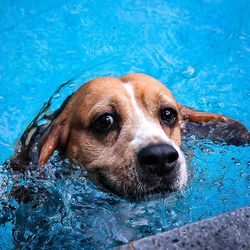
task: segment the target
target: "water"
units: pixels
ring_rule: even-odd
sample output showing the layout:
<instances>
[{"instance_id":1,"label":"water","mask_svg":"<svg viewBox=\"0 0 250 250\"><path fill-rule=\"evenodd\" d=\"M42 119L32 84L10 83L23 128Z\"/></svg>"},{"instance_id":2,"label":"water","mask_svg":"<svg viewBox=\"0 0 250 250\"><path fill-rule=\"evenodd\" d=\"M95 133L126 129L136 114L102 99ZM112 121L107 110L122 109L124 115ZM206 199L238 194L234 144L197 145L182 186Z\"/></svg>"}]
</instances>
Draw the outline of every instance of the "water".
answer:
<instances>
[{"instance_id":1,"label":"water","mask_svg":"<svg viewBox=\"0 0 250 250\"><path fill-rule=\"evenodd\" d=\"M172 91L179 102L205 111L218 112L238 119L250 129L249 109L250 101L250 4L248 0L158 1L109 1L43 1L39 2L27 1L1 1L0 6L0 160L1 164L11 156L14 144L28 124L61 83L75 77L75 80L52 97L52 109L59 107L61 102L83 82L100 75L110 75L117 76L133 72L142 72L153 76L165 83ZM193 147L195 155L189 165L190 182L186 190L163 197L158 197L142 202L130 202L100 191L85 178L85 173L77 167L69 170L67 162L62 162L55 153L51 162L42 170L31 169L24 174L9 171L0 164L0 249L24 248L42 248L46 249L65 248L70 249L109 248L143 236L150 235L250 204L250 158L249 147L238 147L213 144L209 141L201 141L190 138L185 144L185 148ZM19 199L14 199L10 193L22 186ZM28 198L32 191L33 199Z\"/></svg>"}]
</instances>

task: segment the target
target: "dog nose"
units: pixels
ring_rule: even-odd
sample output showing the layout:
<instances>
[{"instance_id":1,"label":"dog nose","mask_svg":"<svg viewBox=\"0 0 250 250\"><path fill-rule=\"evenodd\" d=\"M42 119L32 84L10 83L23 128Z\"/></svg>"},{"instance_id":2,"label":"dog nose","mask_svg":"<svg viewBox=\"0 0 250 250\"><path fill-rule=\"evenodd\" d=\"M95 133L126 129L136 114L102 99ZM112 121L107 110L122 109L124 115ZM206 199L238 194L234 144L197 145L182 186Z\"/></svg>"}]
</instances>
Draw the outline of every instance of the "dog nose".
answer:
<instances>
[{"instance_id":1,"label":"dog nose","mask_svg":"<svg viewBox=\"0 0 250 250\"><path fill-rule=\"evenodd\" d=\"M160 176L165 175L169 173L173 170L174 166L170 163L173 163L178 159L179 155L177 151L171 146L167 144L160 144L155 145L152 145L145 147L139 151L138 156L138 162L141 169L142 170L151 173L156 174Z\"/></svg>"}]
</instances>

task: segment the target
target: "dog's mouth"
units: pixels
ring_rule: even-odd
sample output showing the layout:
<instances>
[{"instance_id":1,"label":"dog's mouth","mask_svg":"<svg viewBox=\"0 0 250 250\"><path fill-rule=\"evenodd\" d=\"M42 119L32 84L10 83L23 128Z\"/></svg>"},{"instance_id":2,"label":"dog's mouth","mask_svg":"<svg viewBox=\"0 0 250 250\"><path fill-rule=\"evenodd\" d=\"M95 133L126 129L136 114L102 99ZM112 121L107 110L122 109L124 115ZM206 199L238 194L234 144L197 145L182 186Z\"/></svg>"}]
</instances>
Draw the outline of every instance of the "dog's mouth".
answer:
<instances>
[{"instance_id":1,"label":"dog's mouth","mask_svg":"<svg viewBox=\"0 0 250 250\"><path fill-rule=\"evenodd\" d=\"M176 191L180 189L179 180L180 179L180 175L177 171L173 171L167 176L160 176L156 175L146 176L148 177L143 176L139 182L138 188L136 189L135 196L142 199L148 196L156 195L157 194L165 194L170 193Z\"/></svg>"},{"instance_id":2,"label":"dog's mouth","mask_svg":"<svg viewBox=\"0 0 250 250\"><path fill-rule=\"evenodd\" d=\"M112 177L109 175L104 174L101 170L99 170L88 174L90 178L102 191L112 193L130 200L141 200L151 196L165 194L170 193L176 191L180 189L179 181L180 175L178 171L173 171L167 176L162 177L157 175L147 176L142 175L140 172L135 175L137 176L135 180L119 180L119 178L114 178L118 181L114 181Z\"/></svg>"}]
</instances>

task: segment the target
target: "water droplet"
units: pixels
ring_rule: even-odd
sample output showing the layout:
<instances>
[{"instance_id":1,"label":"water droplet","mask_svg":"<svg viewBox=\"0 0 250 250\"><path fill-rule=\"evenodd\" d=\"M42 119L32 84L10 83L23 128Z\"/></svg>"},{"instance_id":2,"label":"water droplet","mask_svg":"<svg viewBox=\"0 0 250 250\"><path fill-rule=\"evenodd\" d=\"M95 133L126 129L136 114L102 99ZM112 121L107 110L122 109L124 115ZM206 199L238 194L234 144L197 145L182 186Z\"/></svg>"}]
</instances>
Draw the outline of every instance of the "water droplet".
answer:
<instances>
[{"instance_id":1,"label":"water droplet","mask_svg":"<svg viewBox=\"0 0 250 250\"><path fill-rule=\"evenodd\" d=\"M27 240L32 236L32 232L28 230L25 230L24 234L23 234L25 239Z\"/></svg>"},{"instance_id":2,"label":"water droplet","mask_svg":"<svg viewBox=\"0 0 250 250\"><path fill-rule=\"evenodd\" d=\"M61 94L58 92L56 92L53 96L54 99L56 99L60 98Z\"/></svg>"},{"instance_id":3,"label":"water droplet","mask_svg":"<svg viewBox=\"0 0 250 250\"><path fill-rule=\"evenodd\" d=\"M240 161L236 160L234 163L235 166L239 166L241 163Z\"/></svg>"},{"instance_id":4,"label":"water droplet","mask_svg":"<svg viewBox=\"0 0 250 250\"><path fill-rule=\"evenodd\" d=\"M242 177L246 176L246 174L241 168L240 173L241 178Z\"/></svg>"},{"instance_id":5,"label":"water droplet","mask_svg":"<svg viewBox=\"0 0 250 250\"><path fill-rule=\"evenodd\" d=\"M202 147L201 149L202 153L205 153L210 154L214 153L213 149L212 149L208 147Z\"/></svg>"},{"instance_id":6,"label":"water droplet","mask_svg":"<svg viewBox=\"0 0 250 250\"><path fill-rule=\"evenodd\" d=\"M68 85L70 86L68 87L72 88L76 87L76 84L74 83L72 83Z\"/></svg>"},{"instance_id":7,"label":"water droplet","mask_svg":"<svg viewBox=\"0 0 250 250\"><path fill-rule=\"evenodd\" d=\"M42 119L37 122L37 126L41 126L46 125L50 122L49 121L48 119Z\"/></svg>"},{"instance_id":8,"label":"water droplet","mask_svg":"<svg viewBox=\"0 0 250 250\"><path fill-rule=\"evenodd\" d=\"M197 73L197 72L194 67L190 66L189 65L186 69L181 72L181 74L184 78L188 79L196 77Z\"/></svg>"}]
</instances>

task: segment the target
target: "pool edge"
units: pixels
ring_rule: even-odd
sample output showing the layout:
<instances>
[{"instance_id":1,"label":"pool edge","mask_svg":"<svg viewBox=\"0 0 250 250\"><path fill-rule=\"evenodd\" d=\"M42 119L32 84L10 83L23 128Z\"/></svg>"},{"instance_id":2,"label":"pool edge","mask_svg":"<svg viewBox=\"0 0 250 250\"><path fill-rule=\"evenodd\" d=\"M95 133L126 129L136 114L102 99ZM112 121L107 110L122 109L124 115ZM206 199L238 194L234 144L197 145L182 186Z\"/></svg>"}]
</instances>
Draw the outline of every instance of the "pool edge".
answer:
<instances>
[{"instance_id":1,"label":"pool edge","mask_svg":"<svg viewBox=\"0 0 250 250\"><path fill-rule=\"evenodd\" d=\"M117 250L131 250L164 249L250 249L250 206L248 206L226 213L221 214L217 216L186 225L175 229L137 240L122 246L115 248Z\"/></svg>"}]
</instances>

